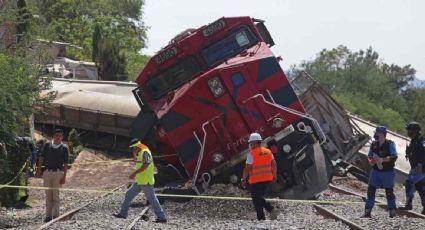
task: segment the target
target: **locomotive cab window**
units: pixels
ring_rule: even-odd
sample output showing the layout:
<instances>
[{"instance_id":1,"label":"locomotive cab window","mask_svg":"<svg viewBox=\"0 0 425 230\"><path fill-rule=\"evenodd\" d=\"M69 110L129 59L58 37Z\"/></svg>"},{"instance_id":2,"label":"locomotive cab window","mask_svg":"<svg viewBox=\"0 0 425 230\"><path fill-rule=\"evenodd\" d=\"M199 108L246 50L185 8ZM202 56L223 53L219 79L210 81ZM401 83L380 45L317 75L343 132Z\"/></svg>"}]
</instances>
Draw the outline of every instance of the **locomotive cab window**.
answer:
<instances>
[{"instance_id":1,"label":"locomotive cab window","mask_svg":"<svg viewBox=\"0 0 425 230\"><path fill-rule=\"evenodd\" d=\"M208 47L203 49L201 52L201 54L205 61L208 66L211 66L220 62L226 59L234 56L238 54L244 50L256 44L258 40L249 27L243 26L237 30L226 37L214 43Z\"/></svg>"},{"instance_id":2,"label":"locomotive cab window","mask_svg":"<svg viewBox=\"0 0 425 230\"><path fill-rule=\"evenodd\" d=\"M152 98L157 99L166 94L172 90L176 89L186 82L191 80L194 75L200 71L200 67L195 57L190 56L183 59L172 66L155 75L150 79L146 82L145 86L148 92Z\"/></svg>"}]
</instances>

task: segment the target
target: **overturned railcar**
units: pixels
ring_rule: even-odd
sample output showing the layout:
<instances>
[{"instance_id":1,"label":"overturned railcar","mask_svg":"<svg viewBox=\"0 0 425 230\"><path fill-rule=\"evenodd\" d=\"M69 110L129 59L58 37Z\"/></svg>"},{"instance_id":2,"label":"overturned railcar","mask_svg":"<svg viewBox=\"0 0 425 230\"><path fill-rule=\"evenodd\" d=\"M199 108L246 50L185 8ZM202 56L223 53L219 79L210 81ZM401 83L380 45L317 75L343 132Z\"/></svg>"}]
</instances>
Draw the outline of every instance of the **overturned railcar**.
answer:
<instances>
[{"instance_id":1,"label":"overturned railcar","mask_svg":"<svg viewBox=\"0 0 425 230\"><path fill-rule=\"evenodd\" d=\"M199 193L210 184L218 181L237 183L241 175L248 148L247 140L250 133L257 132L264 137L263 145L269 147L273 152L278 165L278 181L272 187L272 191L279 196L289 198L310 198L325 189L331 176L330 167L331 163L325 151L326 138L317 121L307 114L270 48L274 43L263 21L247 17L224 17L212 23L197 29L186 30L171 40L169 44L152 57L140 74L136 81L138 86L133 92L141 109L132 127L131 136L142 139L152 148L153 152L161 156L161 162L165 167L159 167L159 172L174 172L183 180L190 181L193 189ZM167 174L167 179L174 180L172 175Z\"/></svg>"}]
</instances>

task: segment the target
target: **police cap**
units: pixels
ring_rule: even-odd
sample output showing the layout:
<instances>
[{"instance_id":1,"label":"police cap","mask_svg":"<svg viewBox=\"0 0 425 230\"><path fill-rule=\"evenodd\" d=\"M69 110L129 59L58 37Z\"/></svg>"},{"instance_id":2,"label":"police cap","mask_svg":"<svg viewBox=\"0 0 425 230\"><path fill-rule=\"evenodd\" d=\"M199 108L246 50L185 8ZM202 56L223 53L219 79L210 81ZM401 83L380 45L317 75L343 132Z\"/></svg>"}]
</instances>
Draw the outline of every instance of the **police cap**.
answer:
<instances>
[{"instance_id":1,"label":"police cap","mask_svg":"<svg viewBox=\"0 0 425 230\"><path fill-rule=\"evenodd\" d=\"M406 125L406 130L413 130L420 131L421 129L421 127L419 123L414 121L410 122Z\"/></svg>"}]
</instances>

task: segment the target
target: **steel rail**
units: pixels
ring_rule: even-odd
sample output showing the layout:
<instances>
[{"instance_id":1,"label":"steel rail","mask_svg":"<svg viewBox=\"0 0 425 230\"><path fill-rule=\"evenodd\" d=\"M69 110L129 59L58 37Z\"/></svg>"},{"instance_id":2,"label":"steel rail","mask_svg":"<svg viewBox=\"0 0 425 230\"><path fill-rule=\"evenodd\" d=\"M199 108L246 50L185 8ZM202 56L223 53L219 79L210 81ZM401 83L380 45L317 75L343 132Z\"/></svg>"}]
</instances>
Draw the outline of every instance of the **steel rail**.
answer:
<instances>
[{"instance_id":1,"label":"steel rail","mask_svg":"<svg viewBox=\"0 0 425 230\"><path fill-rule=\"evenodd\" d=\"M149 209L149 207L145 207L133 220L125 229L126 230L131 230L140 219L144 217Z\"/></svg>"},{"instance_id":2,"label":"steel rail","mask_svg":"<svg viewBox=\"0 0 425 230\"><path fill-rule=\"evenodd\" d=\"M359 197L363 199L364 201L366 198L366 196L350 190L336 186L332 184L329 184L329 188L341 194L351 195ZM397 214L401 216L405 216L413 218L416 218L425 219L425 215L412 211L408 210L396 209ZM381 208L388 209L388 207L384 202L380 200L376 200L376 205Z\"/></svg>"},{"instance_id":3,"label":"steel rail","mask_svg":"<svg viewBox=\"0 0 425 230\"><path fill-rule=\"evenodd\" d=\"M67 212L48 222L36 229L41 230L46 229L48 228L55 223L63 220L67 220L71 218L72 218L73 215L78 212L82 209L99 200L113 193L106 193L102 195L97 197L82 205ZM111 192L114 192L120 189L126 185L122 185L112 190Z\"/></svg>"},{"instance_id":4,"label":"steel rail","mask_svg":"<svg viewBox=\"0 0 425 230\"><path fill-rule=\"evenodd\" d=\"M314 204L313 203L313 207L317 210L318 213L326 218L329 218L334 219L338 221L340 221L349 226L350 229L355 230L364 230L366 229L349 220L327 209L320 205Z\"/></svg>"}]
</instances>

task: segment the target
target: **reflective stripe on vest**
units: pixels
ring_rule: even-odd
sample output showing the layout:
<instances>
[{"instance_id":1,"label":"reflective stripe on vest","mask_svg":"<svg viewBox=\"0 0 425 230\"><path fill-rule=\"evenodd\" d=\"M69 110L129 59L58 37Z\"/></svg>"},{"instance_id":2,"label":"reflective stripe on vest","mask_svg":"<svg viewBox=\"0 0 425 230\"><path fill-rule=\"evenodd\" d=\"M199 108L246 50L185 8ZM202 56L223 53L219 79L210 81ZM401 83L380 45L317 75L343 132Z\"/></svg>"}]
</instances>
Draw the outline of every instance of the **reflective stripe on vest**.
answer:
<instances>
[{"instance_id":1,"label":"reflective stripe on vest","mask_svg":"<svg viewBox=\"0 0 425 230\"><path fill-rule=\"evenodd\" d=\"M143 158L144 152L148 153L150 163L146 169L142 172L138 173L135 178L135 182L139 185L154 185L155 182L154 177L154 166L152 154L148 148L143 148L145 149L141 149L137 155L137 161L135 165L135 170L140 169L143 165Z\"/></svg>"},{"instance_id":2,"label":"reflective stripe on vest","mask_svg":"<svg viewBox=\"0 0 425 230\"><path fill-rule=\"evenodd\" d=\"M258 147L251 150L251 154L253 158L252 168L250 172L249 173L249 181L248 179L249 184L251 184L261 182L272 181L273 179L272 168L272 162L273 156L270 150L266 148L260 147Z\"/></svg>"}]
</instances>

